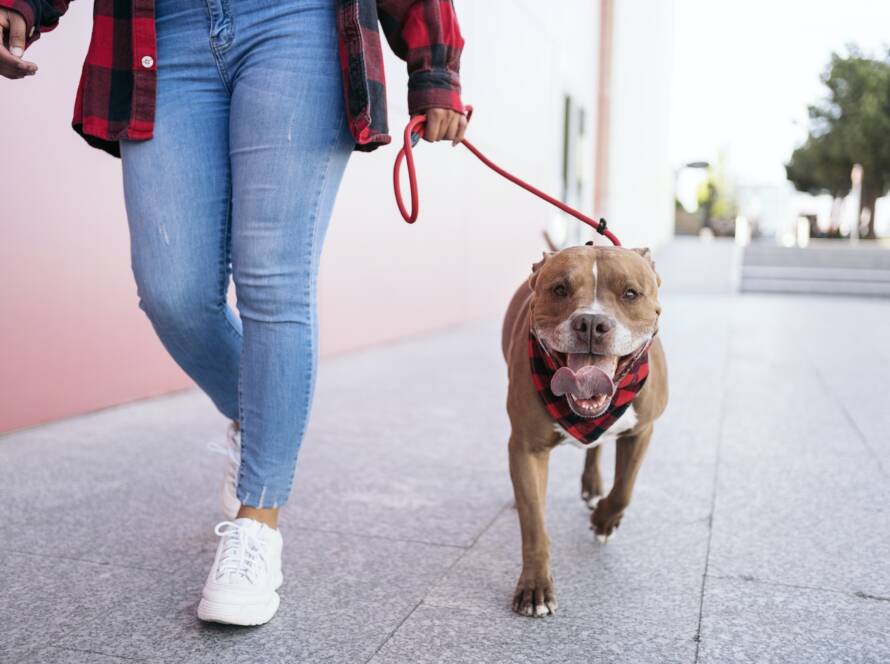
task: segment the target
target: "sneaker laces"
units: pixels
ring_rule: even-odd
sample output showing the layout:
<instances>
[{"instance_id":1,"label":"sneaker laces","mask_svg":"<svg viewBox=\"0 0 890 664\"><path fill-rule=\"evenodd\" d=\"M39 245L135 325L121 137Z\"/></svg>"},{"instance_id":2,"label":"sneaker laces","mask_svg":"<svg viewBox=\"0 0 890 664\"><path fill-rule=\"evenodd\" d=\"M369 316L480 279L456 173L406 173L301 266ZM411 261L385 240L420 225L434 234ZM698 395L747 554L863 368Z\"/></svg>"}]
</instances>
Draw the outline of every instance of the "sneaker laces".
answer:
<instances>
[{"instance_id":1,"label":"sneaker laces","mask_svg":"<svg viewBox=\"0 0 890 664\"><path fill-rule=\"evenodd\" d=\"M207 444L207 450L227 457L230 462L236 466L240 465L240 446L236 439L239 432L234 426L230 424L227 433L227 444L224 446L214 440Z\"/></svg>"},{"instance_id":2,"label":"sneaker laces","mask_svg":"<svg viewBox=\"0 0 890 664\"><path fill-rule=\"evenodd\" d=\"M229 574L245 579L252 584L256 583L258 576L266 567L266 560L263 541L255 533L262 529L251 525L240 524L230 521L218 523L214 530L216 535L223 538L221 552L216 572L216 581Z\"/></svg>"},{"instance_id":3,"label":"sneaker laces","mask_svg":"<svg viewBox=\"0 0 890 664\"><path fill-rule=\"evenodd\" d=\"M214 441L212 441L207 444L207 449L210 451L227 457L230 462L237 464L240 462L240 455L230 446L224 446Z\"/></svg>"}]
</instances>

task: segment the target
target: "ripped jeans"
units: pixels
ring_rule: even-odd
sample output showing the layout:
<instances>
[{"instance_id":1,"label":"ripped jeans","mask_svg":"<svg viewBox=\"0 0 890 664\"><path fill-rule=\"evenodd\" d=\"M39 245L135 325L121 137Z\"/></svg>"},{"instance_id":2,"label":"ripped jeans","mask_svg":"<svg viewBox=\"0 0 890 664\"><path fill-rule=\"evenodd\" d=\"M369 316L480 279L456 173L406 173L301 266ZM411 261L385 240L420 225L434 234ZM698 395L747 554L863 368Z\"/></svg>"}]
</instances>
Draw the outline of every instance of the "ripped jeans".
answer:
<instances>
[{"instance_id":1,"label":"ripped jeans","mask_svg":"<svg viewBox=\"0 0 890 664\"><path fill-rule=\"evenodd\" d=\"M240 422L242 452L237 494L243 505L278 508L288 500L297 457L309 416L317 366L316 280L320 253L339 184L354 144L346 125L333 0L283 0L279 2L212 0L157 0L156 11L158 80L154 137L147 141L121 141L124 189L131 242L131 258L140 304L167 351L224 415ZM226 304L229 277L234 280L238 314Z\"/></svg>"}]
</instances>

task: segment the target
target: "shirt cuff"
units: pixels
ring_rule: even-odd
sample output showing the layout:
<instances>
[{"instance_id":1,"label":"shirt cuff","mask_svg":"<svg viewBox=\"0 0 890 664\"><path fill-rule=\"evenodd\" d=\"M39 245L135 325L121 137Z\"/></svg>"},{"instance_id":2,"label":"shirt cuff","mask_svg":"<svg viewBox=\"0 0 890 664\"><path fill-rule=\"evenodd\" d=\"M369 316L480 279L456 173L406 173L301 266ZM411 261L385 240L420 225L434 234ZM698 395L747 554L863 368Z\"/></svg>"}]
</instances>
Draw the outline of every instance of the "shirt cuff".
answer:
<instances>
[{"instance_id":1,"label":"shirt cuff","mask_svg":"<svg viewBox=\"0 0 890 664\"><path fill-rule=\"evenodd\" d=\"M419 70L410 74L408 85L408 107L411 115L420 114L432 108L446 108L463 114L465 109L460 97L461 89L457 72L445 69L436 69L434 70Z\"/></svg>"},{"instance_id":2,"label":"shirt cuff","mask_svg":"<svg viewBox=\"0 0 890 664\"><path fill-rule=\"evenodd\" d=\"M34 41L39 38L40 32L35 26L35 16L33 6L25 0L0 0L0 8L6 8L17 12L24 17L26 24L26 40L25 49Z\"/></svg>"}]
</instances>

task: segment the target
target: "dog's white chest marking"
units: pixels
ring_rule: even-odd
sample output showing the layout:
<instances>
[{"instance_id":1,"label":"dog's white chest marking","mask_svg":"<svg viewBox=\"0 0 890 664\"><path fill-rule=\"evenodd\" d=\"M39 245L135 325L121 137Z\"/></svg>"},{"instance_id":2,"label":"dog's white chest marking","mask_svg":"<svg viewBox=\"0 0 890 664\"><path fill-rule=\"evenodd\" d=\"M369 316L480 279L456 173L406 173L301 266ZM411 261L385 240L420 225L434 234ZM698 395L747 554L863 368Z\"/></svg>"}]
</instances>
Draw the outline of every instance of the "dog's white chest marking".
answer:
<instances>
[{"instance_id":1,"label":"dog's white chest marking","mask_svg":"<svg viewBox=\"0 0 890 664\"><path fill-rule=\"evenodd\" d=\"M624 433L632 429L637 424L638 420L633 404L631 405L611 427L598 439L593 444L585 445L570 435L562 426L555 422L553 424L554 431L560 435L562 439L559 444L563 444L568 443L580 449L587 450L605 443L614 442L620 434Z\"/></svg>"}]
</instances>

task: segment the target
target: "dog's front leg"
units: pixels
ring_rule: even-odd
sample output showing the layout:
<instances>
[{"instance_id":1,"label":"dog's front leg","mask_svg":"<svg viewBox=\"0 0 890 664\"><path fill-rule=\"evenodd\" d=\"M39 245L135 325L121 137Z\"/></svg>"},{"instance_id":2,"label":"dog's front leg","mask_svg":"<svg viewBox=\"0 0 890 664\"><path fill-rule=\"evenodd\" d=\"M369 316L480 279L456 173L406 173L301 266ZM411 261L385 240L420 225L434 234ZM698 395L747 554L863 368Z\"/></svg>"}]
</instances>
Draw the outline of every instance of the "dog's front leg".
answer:
<instances>
[{"instance_id":1,"label":"dog's front leg","mask_svg":"<svg viewBox=\"0 0 890 664\"><path fill-rule=\"evenodd\" d=\"M653 428L651 423L640 431L630 435L621 435L616 443L615 478L612 488L607 496L599 501L591 517L591 525L599 541L605 542L620 524L624 511L629 505L636 477L652 436Z\"/></svg>"},{"instance_id":2,"label":"dog's front leg","mask_svg":"<svg viewBox=\"0 0 890 664\"><path fill-rule=\"evenodd\" d=\"M550 449L536 449L527 441L511 436L509 447L510 471L521 529L522 547L522 569L513 598L513 610L523 615L537 617L555 613L557 606L549 562L549 539L546 532L544 514Z\"/></svg>"},{"instance_id":3,"label":"dog's front leg","mask_svg":"<svg viewBox=\"0 0 890 664\"><path fill-rule=\"evenodd\" d=\"M601 446L597 445L586 451L585 464L581 479L581 495L582 499L590 509L594 509L603 496L602 481L599 467L599 463L601 454Z\"/></svg>"}]
</instances>

